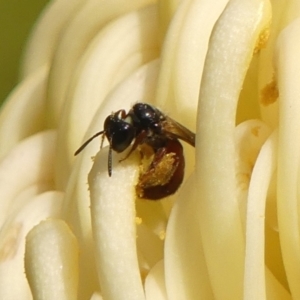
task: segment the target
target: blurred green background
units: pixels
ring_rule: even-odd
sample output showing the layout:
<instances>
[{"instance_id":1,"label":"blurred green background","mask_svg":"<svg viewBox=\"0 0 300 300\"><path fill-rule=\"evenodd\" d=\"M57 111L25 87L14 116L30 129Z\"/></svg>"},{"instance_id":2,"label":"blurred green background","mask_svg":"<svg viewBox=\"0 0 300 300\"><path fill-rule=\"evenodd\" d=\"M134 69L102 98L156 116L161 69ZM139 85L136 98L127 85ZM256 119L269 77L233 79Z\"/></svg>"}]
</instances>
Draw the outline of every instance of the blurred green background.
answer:
<instances>
[{"instance_id":1,"label":"blurred green background","mask_svg":"<svg viewBox=\"0 0 300 300\"><path fill-rule=\"evenodd\" d=\"M0 0L0 105L3 102L9 93L18 82L18 78L19 66L22 52L24 48L27 38L34 23L41 11L50 0Z\"/></svg>"}]
</instances>

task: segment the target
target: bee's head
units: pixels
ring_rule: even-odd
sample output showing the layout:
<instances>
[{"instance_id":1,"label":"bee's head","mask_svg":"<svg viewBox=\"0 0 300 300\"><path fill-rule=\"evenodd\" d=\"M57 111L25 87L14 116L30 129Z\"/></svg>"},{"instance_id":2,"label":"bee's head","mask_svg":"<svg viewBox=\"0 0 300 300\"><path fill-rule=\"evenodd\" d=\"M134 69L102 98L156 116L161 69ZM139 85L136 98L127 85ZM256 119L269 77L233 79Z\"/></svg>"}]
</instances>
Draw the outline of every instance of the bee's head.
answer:
<instances>
[{"instance_id":1,"label":"bee's head","mask_svg":"<svg viewBox=\"0 0 300 300\"><path fill-rule=\"evenodd\" d=\"M119 153L127 149L135 137L135 133L136 131L132 123L132 119L130 115L125 118L123 111L119 111L114 113L107 117L104 123L104 132L109 142L111 149Z\"/></svg>"}]
</instances>

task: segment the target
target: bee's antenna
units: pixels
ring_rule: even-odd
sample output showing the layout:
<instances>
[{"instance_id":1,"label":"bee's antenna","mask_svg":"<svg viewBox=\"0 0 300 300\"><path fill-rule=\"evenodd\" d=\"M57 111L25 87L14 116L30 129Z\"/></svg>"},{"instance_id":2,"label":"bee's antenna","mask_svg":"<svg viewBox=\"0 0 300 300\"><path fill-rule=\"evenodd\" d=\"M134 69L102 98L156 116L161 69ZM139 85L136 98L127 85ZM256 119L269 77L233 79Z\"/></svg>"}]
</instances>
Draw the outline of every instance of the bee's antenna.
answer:
<instances>
[{"instance_id":1,"label":"bee's antenna","mask_svg":"<svg viewBox=\"0 0 300 300\"><path fill-rule=\"evenodd\" d=\"M104 133L104 131L99 131L101 132L98 132L95 134L81 145L74 154L75 156L79 154L93 139L100 135Z\"/></svg>"},{"instance_id":2,"label":"bee's antenna","mask_svg":"<svg viewBox=\"0 0 300 300\"><path fill-rule=\"evenodd\" d=\"M103 133L101 141L100 149L102 149L105 137L105 136ZM104 131L102 132L104 133Z\"/></svg>"},{"instance_id":3,"label":"bee's antenna","mask_svg":"<svg viewBox=\"0 0 300 300\"><path fill-rule=\"evenodd\" d=\"M109 146L108 161L108 174L110 178L112 174L112 154L111 139L109 142L110 145Z\"/></svg>"}]
</instances>

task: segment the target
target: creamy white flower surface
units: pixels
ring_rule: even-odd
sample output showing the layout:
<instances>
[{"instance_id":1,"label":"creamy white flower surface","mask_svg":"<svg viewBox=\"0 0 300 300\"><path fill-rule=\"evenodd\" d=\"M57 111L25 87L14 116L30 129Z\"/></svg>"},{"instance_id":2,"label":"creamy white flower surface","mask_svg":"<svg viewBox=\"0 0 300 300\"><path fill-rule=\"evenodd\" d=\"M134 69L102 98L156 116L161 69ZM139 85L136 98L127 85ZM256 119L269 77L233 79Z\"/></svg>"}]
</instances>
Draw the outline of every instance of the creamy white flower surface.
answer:
<instances>
[{"instance_id":1,"label":"creamy white flower surface","mask_svg":"<svg viewBox=\"0 0 300 300\"><path fill-rule=\"evenodd\" d=\"M41 300L60 299L149 300L300 299L299 169L300 163L300 1L236 0L128 0L57 0L50 2L36 24L28 42L21 68L22 80L8 98L0 114L0 299ZM137 102L150 103L196 133L196 149L183 143L186 165L184 182L174 195L160 201L138 199L135 189L140 171L140 154L134 152L126 161L119 162L127 153L112 154L112 177L108 176L108 143L99 151L101 138L92 142L75 158L74 153L85 140L102 129L105 118L113 111L129 108Z\"/></svg>"}]
</instances>

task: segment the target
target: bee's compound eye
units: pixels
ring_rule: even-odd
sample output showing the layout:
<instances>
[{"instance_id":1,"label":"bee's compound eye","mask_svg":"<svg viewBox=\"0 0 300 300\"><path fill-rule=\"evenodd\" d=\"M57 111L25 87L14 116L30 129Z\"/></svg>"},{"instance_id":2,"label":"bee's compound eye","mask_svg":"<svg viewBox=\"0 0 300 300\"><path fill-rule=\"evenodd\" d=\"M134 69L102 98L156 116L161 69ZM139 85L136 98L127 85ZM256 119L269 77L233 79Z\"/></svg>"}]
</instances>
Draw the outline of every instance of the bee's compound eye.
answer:
<instances>
[{"instance_id":1,"label":"bee's compound eye","mask_svg":"<svg viewBox=\"0 0 300 300\"><path fill-rule=\"evenodd\" d=\"M111 149L119 153L124 151L131 143L135 137L135 129L128 118L125 120L121 118L120 117L120 112L111 115L106 118L104 125L105 134L107 138L110 142Z\"/></svg>"},{"instance_id":2,"label":"bee's compound eye","mask_svg":"<svg viewBox=\"0 0 300 300\"><path fill-rule=\"evenodd\" d=\"M135 131L132 125L125 122L121 122L117 124L120 126L114 127L113 133L112 131L111 134L111 146L114 151L119 152L123 152L130 145L133 140L135 136Z\"/></svg>"}]
</instances>

